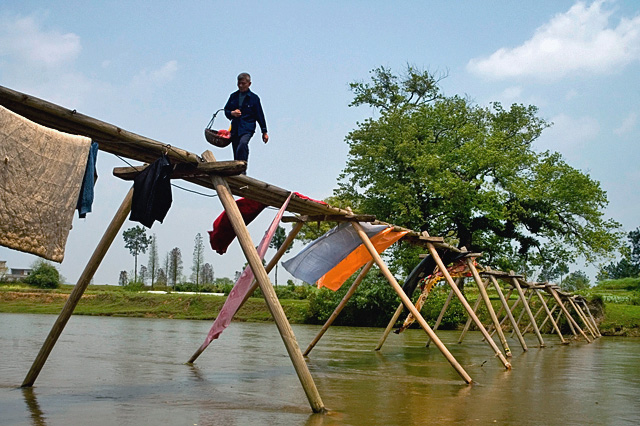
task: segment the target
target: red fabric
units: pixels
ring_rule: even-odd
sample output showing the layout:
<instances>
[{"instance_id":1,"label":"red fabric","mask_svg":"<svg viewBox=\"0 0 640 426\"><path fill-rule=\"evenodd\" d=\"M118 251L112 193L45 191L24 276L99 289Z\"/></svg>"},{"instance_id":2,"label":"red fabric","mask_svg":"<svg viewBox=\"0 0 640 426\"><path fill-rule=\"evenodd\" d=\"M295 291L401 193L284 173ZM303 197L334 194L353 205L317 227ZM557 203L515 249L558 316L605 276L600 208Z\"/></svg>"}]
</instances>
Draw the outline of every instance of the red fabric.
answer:
<instances>
[{"instance_id":1,"label":"red fabric","mask_svg":"<svg viewBox=\"0 0 640 426\"><path fill-rule=\"evenodd\" d=\"M219 215L213 223L213 231L208 231L209 235L211 248L220 254L224 254L229 246L236 236L226 212L226 211ZM259 202L245 198L241 198L235 201L239 209L246 225L252 222L267 206Z\"/></svg>"},{"instance_id":2,"label":"red fabric","mask_svg":"<svg viewBox=\"0 0 640 426\"><path fill-rule=\"evenodd\" d=\"M308 200L325 205L327 205L327 203L323 201L319 200L316 200L306 196L298 192L294 192L295 195L299 198Z\"/></svg>"}]
</instances>

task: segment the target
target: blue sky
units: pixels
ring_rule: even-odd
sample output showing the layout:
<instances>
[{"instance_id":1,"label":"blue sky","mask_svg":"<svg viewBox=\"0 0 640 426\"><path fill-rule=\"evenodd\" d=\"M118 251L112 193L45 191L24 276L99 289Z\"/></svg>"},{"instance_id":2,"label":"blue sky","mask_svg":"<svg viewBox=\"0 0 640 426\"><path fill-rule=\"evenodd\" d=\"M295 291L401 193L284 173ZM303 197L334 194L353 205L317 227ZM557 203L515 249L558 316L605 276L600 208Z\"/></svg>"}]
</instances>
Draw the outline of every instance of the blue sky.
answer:
<instances>
[{"instance_id":1,"label":"blue sky","mask_svg":"<svg viewBox=\"0 0 640 426\"><path fill-rule=\"evenodd\" d=\"M611 202L605 214L621 222L626 232L640 226L639 166L640 154L640 4L633 0L583 2L554 0L530 2L424 1L221 2L111 1L106 2L5 0L0 5L0 85L42 98L132 131L198 153L210 148L202 133L213 112L224 105L239 72L248 71L253 77L252 89L262 97L271 139L266 146L255 136L250 145L249 176L319 199L331 195L348 153L343 137L361 121L375 113L365 107L350 108L349 82L367 79L370 70L382 65L400 72L407 63L449 76L440 83L445 95L464 94L482 106L492 102L533 104L539 107L539 116L554 123L535 144L536 149L559 151L569 163L600 181ZM61 272L69 282L75 282L130 185L111 176L112 169L126 164L109 154L101 153L94 211L84 220L74 219ZM195 234L205 234L221 210L219 200L175 189L173 206L163 224L156 223L149 232L157 234L161 258L174 247L181 248L186 275L190 270ZM133 261L119 236L97 272L94 283L116 283L121 270L133 270ZM231 276L245 264L236 241L224 257L207 250L205 261L212 263L216 276ZM36 258L0 246L0 258L13 267L29 267ZM274 213L266 212L249 227L256 245ZM213 148L217 159L231 159L231 151ZM219 115L214 127L225 128L229 123ZM127 221L123 229L137 224ZM585 269L593 276L596 268Z\"/></svg>"}]
</instances>

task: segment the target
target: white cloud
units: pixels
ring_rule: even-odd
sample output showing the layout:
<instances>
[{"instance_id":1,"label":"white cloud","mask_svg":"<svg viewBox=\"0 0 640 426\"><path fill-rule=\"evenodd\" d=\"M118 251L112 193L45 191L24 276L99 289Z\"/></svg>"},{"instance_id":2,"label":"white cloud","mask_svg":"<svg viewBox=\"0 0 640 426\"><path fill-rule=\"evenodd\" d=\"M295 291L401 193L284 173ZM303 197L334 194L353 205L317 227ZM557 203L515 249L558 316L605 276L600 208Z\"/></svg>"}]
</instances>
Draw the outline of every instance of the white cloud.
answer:
<instances>
[{"instance_id":1,"label":"white cloud","mask_svg":"<svg viewBox=\"0 0 640 426\"><path fill-rule=\"evenodd\" d=\"M623 17L615 28L609 23L613 11L603 9L604 0L598 0L588 6L582 1L576 3L565 13L559 14L537 29L532 38L515 48L501 48L488 57L472 59L467 65L467 71L497 79L516 77L534 77L546 80L554 80L576 72L587 72L597 74L608 73L631 62L640 60L640 15L629 19Z\"/></svg>"},{"instance_id":2,"label":"white cloud","mask_svg":"<svg viewBox=\"0 0 640 426\"><path fill-rule=\"evenodd\" d=\"M58 68L74 61L81 52L80 37L72 33L63 33L54 30L46 31L41 28L39 23L32 17L5 18L0 20L0 56L6 56L16 61L21 62L28 66L38 66L48 68Z\"/></svg>"},{"instance_id":3,"label":"white cloud","mask_svg":"<svg viewBox=\"0 0 640 426\"><path fill-rule=\"evenodd\" d=\"M519 100L522 94L522 88L518 86L513 86L505 89L501 94L499 98L504 102L515 102Z\"/></svg>"},{"instance_id":4,"label":"white cloud","mask_svg":"<svg viewBox=\"0 0 640 426\"><path fill-rule=\"evenodd\" d=\"M543 133L543 137L540 138L538 147L542 150L548 150L560 152L565 155L570 154L577 154L580 149L583 145L596 138L600 131L600 125L597 119L588 116L580 117L572 117L565 114L560 114L552 118L553 125Z\"/></svg>"},{"instance_id":5,"label":"white cloud","mask_svg":"<svg viewBox=\"0 0 640 426\"><path fill-rule=\"evenodd\" d=\"M619 127L614 130L614 134L615 133L620 136L629 133L635 129L638 121L638 114L635 112L630 112L625 118Z\"/></svg>"},{"instance_id":6,"label":"white cloud","mask_svg":"<svg viewBox=\"0 0 640 426\"><path fill-rule=\"evenodd\" d=\"M149 87L155 87L164 85L173 79L177 73L178 67L177 61L172 60L167 62L159 68L154 70L144 70L139 73L133 78L132 83L134 86Z\"/></svg>"}]
</instances>

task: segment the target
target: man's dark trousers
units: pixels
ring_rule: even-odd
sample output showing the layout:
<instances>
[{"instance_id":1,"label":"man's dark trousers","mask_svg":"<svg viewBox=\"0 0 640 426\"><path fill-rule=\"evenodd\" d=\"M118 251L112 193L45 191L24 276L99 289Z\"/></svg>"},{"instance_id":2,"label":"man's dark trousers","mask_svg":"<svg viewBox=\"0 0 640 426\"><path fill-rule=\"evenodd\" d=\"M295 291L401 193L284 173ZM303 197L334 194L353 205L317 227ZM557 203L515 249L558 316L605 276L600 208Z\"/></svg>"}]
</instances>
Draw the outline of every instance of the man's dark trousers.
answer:
<instances>
[{"instance_id":1,"label":"man's dark trousers","mask_svg":"<svg viewBox=\"0 0 640 426\"><path fill-rule=\"evenodd\" d=\"M247 162L249 154L249 149L248 145L250 140L253 135L252 133L247 133L232 139L232 147L234 155L234 160Z\"/></svg>"}]
</instances>

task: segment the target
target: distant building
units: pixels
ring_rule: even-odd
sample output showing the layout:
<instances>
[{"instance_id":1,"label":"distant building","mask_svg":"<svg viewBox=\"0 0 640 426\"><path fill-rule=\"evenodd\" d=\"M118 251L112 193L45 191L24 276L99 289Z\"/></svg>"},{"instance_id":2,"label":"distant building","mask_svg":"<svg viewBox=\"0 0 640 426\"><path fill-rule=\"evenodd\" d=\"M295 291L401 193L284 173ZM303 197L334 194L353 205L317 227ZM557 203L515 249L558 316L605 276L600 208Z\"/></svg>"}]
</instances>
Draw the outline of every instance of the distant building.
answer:
<instances>
[{"instance_id":1,"label":"distant building","mask_svg":"<svg viewBox=\"0 0 640 426\"><path fill-rule=\"evenodd\" d=\"M27 277L33 270L29 268L11 268L9 269L6 265L6 261L0 261L0 280L4 282L11 282L20 281Z\"/></svg>"}]
</instances>

